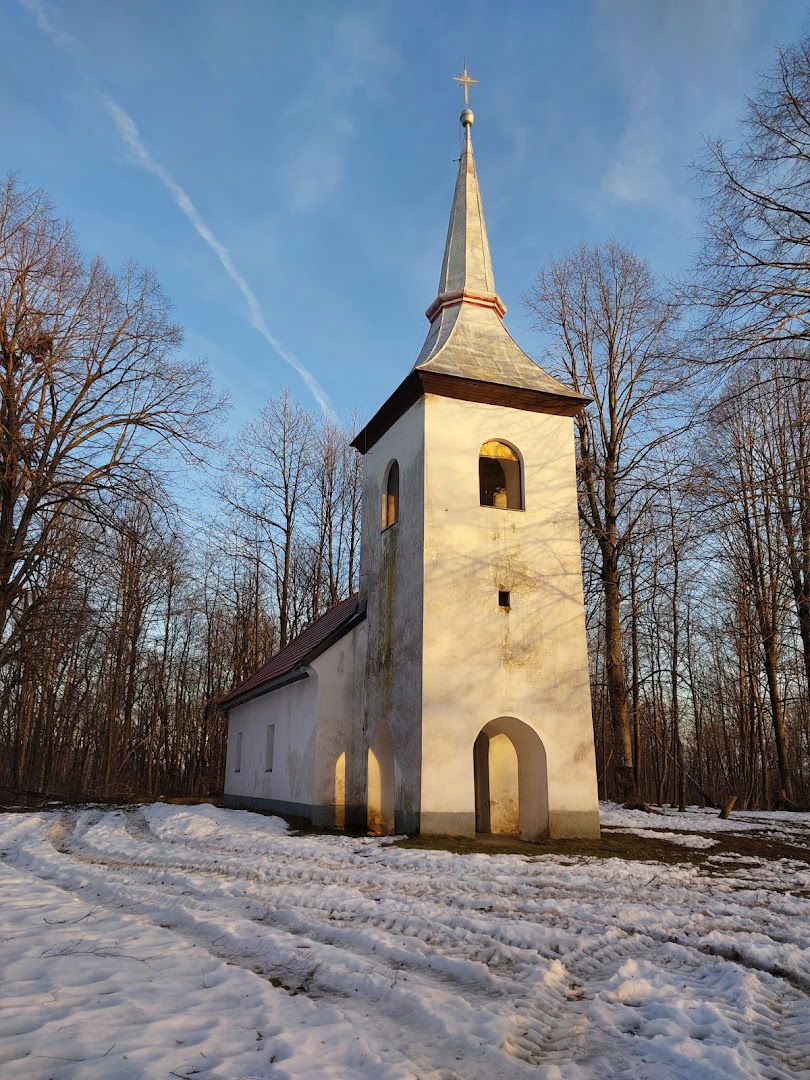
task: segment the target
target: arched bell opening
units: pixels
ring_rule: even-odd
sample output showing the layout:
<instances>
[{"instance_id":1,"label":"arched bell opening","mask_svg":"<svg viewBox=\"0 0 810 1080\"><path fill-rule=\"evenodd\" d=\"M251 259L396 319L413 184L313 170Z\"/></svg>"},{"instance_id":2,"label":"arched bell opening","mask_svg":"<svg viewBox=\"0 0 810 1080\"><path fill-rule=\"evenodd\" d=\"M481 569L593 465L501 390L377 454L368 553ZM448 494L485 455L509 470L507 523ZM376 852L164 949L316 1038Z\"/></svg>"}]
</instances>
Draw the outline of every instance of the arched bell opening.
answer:
<instances>
[{"instance_id":1,"label":"arched bell opening","mask_svg":"<svg viewBox=\"0 0 810 1080\"><path fill-rule=\"evenodd\" d=\"M480 505L502 509L523 510L524 506L522 461L517 448L501 440L491 439L484 443L479 452L479 473Z\"/></svg>"},{"instance_id":2,"label":"arched bell opening","mask_svg":"<svg viewBox=\"0 0 810 1080\"><path fill-rule=\"evenodd\" d=\"M548 790L546 752L541 739L531 727L514 717L499 717L484 726L475 741L473 749L476 831L481 833L518 836L524 840L535 841L548 835Z\"/></svg>"},{"instance_id":3,"label":"arched bell opening","mask_svg":"<svg viewBox=\"0 0 810 1080\"><path fill-rule=\"evenodd\" d=\"M395 779L393 741L390 728L386 721L380 720L375 724L370 741L367 758L367 831L374 835L386 835L395 832L394 805L394 789Z\"/></svg>"}]
</instances>

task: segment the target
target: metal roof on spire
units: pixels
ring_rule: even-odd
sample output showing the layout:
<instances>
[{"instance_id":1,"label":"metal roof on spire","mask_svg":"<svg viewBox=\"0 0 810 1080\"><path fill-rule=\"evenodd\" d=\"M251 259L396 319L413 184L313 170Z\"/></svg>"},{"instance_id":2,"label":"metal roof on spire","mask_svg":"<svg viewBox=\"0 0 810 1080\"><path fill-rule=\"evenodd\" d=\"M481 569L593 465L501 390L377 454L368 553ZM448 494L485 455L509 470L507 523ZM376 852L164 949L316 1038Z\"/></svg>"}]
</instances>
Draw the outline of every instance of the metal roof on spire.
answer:
<instances>
[{"instance_id":1,"label":"metal roof on spire","mask_svg":"<svg viewBox=\"0 0 810 1080\"><path fill-rule=\"evenodd\" d=\"M459 299L464 292L478 295L481 300L487 298L502 316L506 309L495 292L494 277L477 176L471 134L473 111L466 107L460 119L465 128L464 141L451 211L436 303L440 305ZM429 308L428 317L433 317Z\"/></svg>"},{"instance_id":2,"label":"metal roof on spire","mask_svg":"<svg viewBox=\"0 0 810 1080\"><path fill-rule=\"evenodd\" d=\"M465 106L459 118L464 130L464 144L459 161L459 168L451 210L437 297L426 314L430 320L444 306L466 298L488 303L502 316L505 312L505 307L495 291L494 277L479 188L472 144L471 129L474 122L474 113L469 107L469 87L479 82L470 77L465 63L462 75L452 77L463 87Z\"/></svg>"}]
</instances>

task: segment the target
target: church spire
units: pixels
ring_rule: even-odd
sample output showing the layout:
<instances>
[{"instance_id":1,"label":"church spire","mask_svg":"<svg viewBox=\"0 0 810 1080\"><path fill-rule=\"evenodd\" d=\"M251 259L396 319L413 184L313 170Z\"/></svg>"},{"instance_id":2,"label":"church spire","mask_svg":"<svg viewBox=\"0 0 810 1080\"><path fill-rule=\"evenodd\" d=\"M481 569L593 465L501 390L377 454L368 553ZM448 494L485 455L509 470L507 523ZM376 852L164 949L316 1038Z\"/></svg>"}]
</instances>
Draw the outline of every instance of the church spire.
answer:
<instances>
[{"instance_id":1,"label":"church spire","mask_svg":"<svg viewBox=\"0 0 810 1080\"><path fill-rule=\"evenodd\" d=\"M430 324L425 341L410 373L351 443L365 454L383 434L423 393L559 415L573 416L590 400L562 383L541 368L514 341L504 323L505 306L496 291L471 138L474 115L468 103L469 87L477 81L470 78L465 65L462 75L454 77L464 88L465 106L459 119L464 129L464 141L453 198L437 295L426 314Z\"/></svg>"},{"instance_id":2,"label":"church spire","mask_svg":"<svg viewBox=\"0 0 810 1080\"><path fill-rule=\"evenodd\" d=\"M506 309L496 292L491 258L475 164L471 133L474 115L470 107L465 107L460 118L465 130L464 141L451 211L437 296L426 315L430 320L444 307L466 301L491 307L502 317Z\"/></svg>"},{"instance_id":3,"label":"church spire","mask_svg":"<svg viewBox=\"0 0 810 1080\"><path fill-rule=\"evenodd\" d=\"M471 131L475 116L469 105L469 87L478 81L470 78L465 65L462 75L454 77L464 88L465 106L459 119L464 129L464 142L451 210L437 297L426 313L430 321L445 307L466 302L474 303L492 308L502 317L506 310L495 289L493 270L474 158Z\"/></svg>"},{"instance_id":4,"label":"church spire","mask_svg":"<svg viewBox=\"0 0 810 1080\"><path fill-rule=\"evenodd\" d=\"M477 384L476 394L484 395L483 385L501 389L486 391L490 398L504 399L503 388L509 388L519 393L508 395L510 401L523 400L523 407L573 415L588 400L547 373L520 349L502 321L506 308L496 291L470 132L475 118L468 102L469 86L475 83L469 76L465 65L462 75L455 77L465 91L465 106L460 117L464 132L464 146L460 158L437 296L426 312L431 327L413 368L423 380L431 376L435 393L436 377L442 378L443 393L472 394L471 380Z\"/></svg>"}]
</instances>

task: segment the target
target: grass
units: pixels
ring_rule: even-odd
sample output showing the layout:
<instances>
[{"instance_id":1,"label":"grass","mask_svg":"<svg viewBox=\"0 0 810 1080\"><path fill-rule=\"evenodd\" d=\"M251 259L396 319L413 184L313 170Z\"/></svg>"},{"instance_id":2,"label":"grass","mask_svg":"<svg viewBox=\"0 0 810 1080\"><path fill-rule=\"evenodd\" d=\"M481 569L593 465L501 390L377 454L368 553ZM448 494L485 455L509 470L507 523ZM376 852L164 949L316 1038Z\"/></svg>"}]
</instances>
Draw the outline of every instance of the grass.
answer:
<instances>
[{"instance_id":1,"label":"grass","mask_svg":"<svg viewBox=\"0 0 810 1080\"><path fill-rule=\"evenodd\" d=\"M513 854L532 857L551 855L565 859L593 858L597 859L618 858L631 861L657 862L667 864L689 863L701 867L710 856L721 856L733 860L735 856L754 857L769 861L787 859L810 864L810 832L805 839L790 842L770 836L730 833L698 833L718 841L711 848L692 848L657 838L647 837L603 827L601 840L548 840L530 843L507 837L481 836L467 838L421 835L397 841L395 845L405 849L448 851L457 854ZM679 835L676 830L667 830L655 821L657 831L671 831L673 835Z\"/></svg>"},{"instance_id":2,"label":"grass","mask_svg":"<svg viewBox=\"0 0 810 1080\"><path fill-rule=\"evenodd\" d=\"M534 857L549 855L565 858L620 858L628 860L673 863L690 861L691 850L658 839L642 837L627 833L615 833L604 830L600 840L547 840L531 843L508 837L479 835L474 839L470 838L421 835L397 841L395 846L407 849L447 851L458 854L513 854Z\"/></svg>"}]
</instances>

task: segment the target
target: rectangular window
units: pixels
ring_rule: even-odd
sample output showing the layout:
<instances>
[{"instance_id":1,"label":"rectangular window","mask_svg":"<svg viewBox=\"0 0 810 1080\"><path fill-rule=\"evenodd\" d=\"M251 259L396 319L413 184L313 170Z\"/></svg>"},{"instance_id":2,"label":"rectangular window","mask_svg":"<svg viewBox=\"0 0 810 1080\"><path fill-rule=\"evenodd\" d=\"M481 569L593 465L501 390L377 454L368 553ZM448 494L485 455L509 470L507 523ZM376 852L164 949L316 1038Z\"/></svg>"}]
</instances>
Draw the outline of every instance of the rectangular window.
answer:
<instances>
[{"instance_id":1,"label":"rectangular window","mask_svg":"<svg viewBox=\"0 0 810 1080\"><path fill-rule=\"evenodd\" d=\"M275 724L269 724L266 729L266 757L265 772L272 772L273 766L274 742L274 734Z\"/></svg>"},{"instance_id":2,"label":"rectangular window","mask_svg":"<svg viewBox=\"0 0 810 1080\"><path fill-rule=\"evenodd\" d=\"M236 736L236 743L234 765L234 771L238 773L241 769L242 743L242 732L238 732Z\"/></svg>"},{"instance_id":3,"label":"rectangular window","mask_svg":"<svg viewBox=\"0 0 810 1080\"><path fill-rule=\"evenodd\" d=\"M499 606L503 608L510 608L511 604L510 591L499 590L498 597Z\"/></svg>"}]
</instances>

